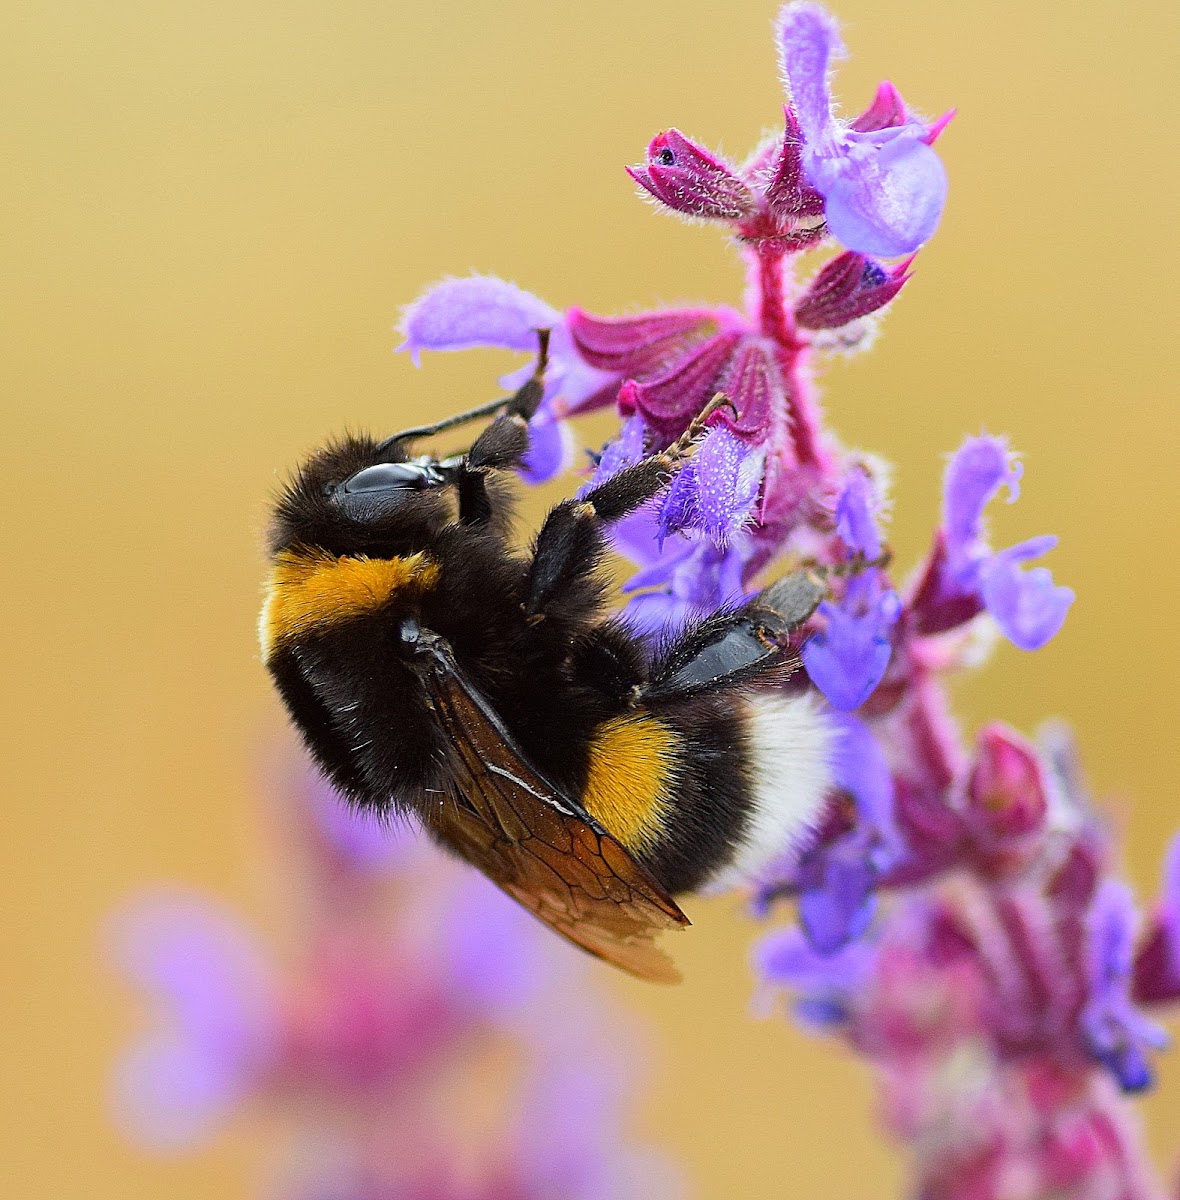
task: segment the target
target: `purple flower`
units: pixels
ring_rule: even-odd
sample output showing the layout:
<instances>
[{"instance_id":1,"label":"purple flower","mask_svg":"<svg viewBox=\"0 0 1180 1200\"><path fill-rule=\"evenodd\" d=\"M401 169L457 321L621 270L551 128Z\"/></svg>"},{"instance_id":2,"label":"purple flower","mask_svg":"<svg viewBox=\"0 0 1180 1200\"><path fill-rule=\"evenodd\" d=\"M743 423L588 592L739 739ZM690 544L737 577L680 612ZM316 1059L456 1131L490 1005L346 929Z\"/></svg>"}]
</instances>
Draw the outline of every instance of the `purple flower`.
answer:
<instances>
[{"instance_id":1,"label":"purple flower","mask_svg":"<svg viewBox=\"0 0 1180 1200\"><path fill-rule=\"evenodd\" d=\"M875 908L875 888L882 877L905 857L905 847L894 820L894 783L880 745L863 722L847 715L832 720L839 733L833 763L835 789L851 799L854 811L852 826L834 837L824 837L801 857L795 872L800 921L810 944L821 954L832 954L860 936L870 924Z\"/></svg>"},{"instance_id":2,"label":"purple flower","mask_svg":"<svg viewBox=\"0 0 1180 1200\"><path fill-rule=\"evenodd\" d=\"M542 404L530 425L532 444L523 469L530 482L541 482L562 470L568 463L569 442L561 417L591 402L603 404L612 400L619 378L588 366L575 350L564 316L537 297L504 280L487 276L471 276L439 282L405 310L400 327L405 339L398 351L408 351L417 365L422 350L448 351L480 347L496 347L532 353L537 349L537 329L550 329L550 362ZM533 370L530 364L504 377L500 383L510 390L520 386Z\"/></svg>"},{"instance_id":3,"label":"purple flower","mask_svg":"<svg viewBox=\"0 0 1180 1200\"><path fill-rule=\"evenodd\" d=\"M848 473L837 499L835 514L837 534L852 554L859 554L870 561L881 556L883 546L877 526L880 506L874 483L867 470L861 464L854 464Z\"/></svg>"},{"instance_id":4,"label":"purple flower","mask_svg":"<svg viewBox=\"0 0 1180 1200\"><path fill-rule=\"evenodd\" d=\"M1172 839L1165 862L1162 894L1136 958L1134 969L1134 989L1136 998L1145 1002L1174 1002L1180 999L1180 833Z\"/></svg>"},{"instance_id":5,"label":"purple flower","mask_svg":"<svg viewBox=\"0 0 1180 1200\"><path fill-rule=\"evenodd\" d=\"M1128 887L1110 878L1101 885L1095 897L1089 917L1087 957L1089 998L1079 1018L1081 1032L1089 1053L1112 1073L1125 1092L1145 1091L1154 1081L1147 1055L1148 1051L1163 1049L1170 1043L1166 1033L1136 1009L1129 995L1136 916L1135 906Z\"/></svg>"},{"instance_id":6,"label":"purple flower","mask_svg":"<svg viewBox=\"0 0 1180 1200\"><path fill-rule=\"evenodd\" d=\"M276 994L259 948L234 917L200 898L176 894L143 897L118 917L114 929L115 954L127 978L158 1002L165 1018L163 1026L144 1035L126 1051L115 1072L113 1101L118 1121L138 1143L160 1150L174 1150L198 1141L214 1130L275 1060L279 1037Z\"/></svg>"},{"instance_id":7,"label":"purple flower","mask_svg":"<svg viewBox=\"0 0 1180 1200\"><path fill-rule=\"evenodd\" d=\"M678 472L666 494L660 509L658 539L661 546L669 534L689 530L699 531L719 547L724 547L749 520L762 482L765 455L752 449L727 428L718 425L705 435L690 461Z\"/></svg>"},{"instance_id":8,"label":"purple flower","mask_svg":"<svg viewBox=\"0 0 1180 1200\"><path fill-rule=\"evenodd\" d=\"M818 610L826 625L805 642L801 653L809 677L835 709L852 712L868 699L884 675L892 654L891 631L901 612L900 601L878 567L864 567L849 579L839 602L824 601ZM836 505L837 532L852 556L859 555L870 561L880 555L882 546L876 527L877 502L871 480L863 468L856 464L847 476Z\"/></svg>"},{"instance_id":9,"label":"purple flower","mask_svg":"<svg viewBox=\"0 0 1180 1200\"><path fill-rule=\"evenodd\" d=\"M509 1017L527 1008L552 982L556 960L550 953L550 939L530 914L482 876L469 871L457 889L440 929L443 958L451 987L484 1016Z\"/></svg>"},{"instance_id":10,"label":"purple flower","mask_svg":"<svg viewBox=\"0 0 1180 1200\"><path fill-rule=\"evenodd\" d=\"M906 116L900 103L887 113L869 110L863 121L841 126L832 114L828 82L829 61L845 53L833 18L817 5L796 2L783 8L778 23L781 71L803 134L803 171L824 198L827 223L832 235L850 250L888 257L910 254L930 238L937 226L945 203L947 183L942 163L929 144L936 130Z\"/></svg>"},{"instance_id":11,"label":"purple flower","mask_svg":"<svg viewBox=\"0 0 1180 1200\"><path fill-rule=\"evenodd\" d=\"M776 931L763 938L755 947L754 962L757 975L767 984L775 988L786 988L799 993L791 1007L800 1025L818 1031L827 1031L847 1023L857 998L872 978L877 958L877 947L868 940L853 941L830 955L818 952L800 929L794 927Z\"/></svg>"},{"instance_id":12,"label":"purple flower","mask_svg":"<svg viewBox=\"0 0 1180 1200\"><path fill-rule=\"evenodd\" d=\"M578 490L579 497L613 477L620 471L641 461L646 452L648 434L641 416L635 415L623 422L620 434L617 438L606 444L598 457L592 477Z\"/></svg>"},{"instance_id":13,"label":"purple flower","mask_svg":"<svg viewBox=\"0 0 1180 1200\"><path fill-rule=\"evenodd\" d=\"M993 617L1004 634L1013 644L1024 650L1035 650L1045 645L1060 629L1075 595L1072 589L1054 584L1051 571L1043 566L1023 571L1019 564L1039 557L1056 546L1057 537L1050 535L1032 539L994 554L981 573L981 594L984 606Z\"/></svg>"},{"instance_id":14,"label":"purple flower","mask_svg":"<svg viewBox=\"0 0 1180 1200\"><path fill-rule=\"evenodd\" d=\"M325 779L309 772L300 784L314 828L330 854L348 868L361 871L396 871L407 866L421 844L419 832L406 821L399 819L384 819L368 811L361 811L349 804Z\"/></svg>"},{"instance_id":15,"label":"purple flower","mask_svg":"<svg viewBox=\"0 0 1180 1200\"><path fill-rule=\"evenodd\" d=\"M983 514L988 503L1006 486L1011 503L1018 497L1021 468L1001 438L986 436L968 439L951 460L945 477L943 529L911 602L918 632L928 635L956 627L986 608L1006 637L1021 649L1035 650L1047 643L1060 629L1075 595L1071 589L1055 585L1048 569L1022 570L1021 564L1046 553L1058 544L1053 535L1033 538L996 553L989 547L984 533Z\"/></svg>"},{"instance_id":16,"label":"purple flower","mask_svg":"<svg viewBox=\"0 0 1180 1200\"><path fill-rule=\"evenodd\" d=\"M701 619L722 608L741 603L746 597L741 578L751 550L740 536L723 548L706 538L689 539L678 535L661 546L658 538L659 515L651 505L614 526L610 535L614 549L642 566L622 588L630 597L622 617L635 632L652 638L675 635L693 620Z\"/></svg>"}]
</instances>

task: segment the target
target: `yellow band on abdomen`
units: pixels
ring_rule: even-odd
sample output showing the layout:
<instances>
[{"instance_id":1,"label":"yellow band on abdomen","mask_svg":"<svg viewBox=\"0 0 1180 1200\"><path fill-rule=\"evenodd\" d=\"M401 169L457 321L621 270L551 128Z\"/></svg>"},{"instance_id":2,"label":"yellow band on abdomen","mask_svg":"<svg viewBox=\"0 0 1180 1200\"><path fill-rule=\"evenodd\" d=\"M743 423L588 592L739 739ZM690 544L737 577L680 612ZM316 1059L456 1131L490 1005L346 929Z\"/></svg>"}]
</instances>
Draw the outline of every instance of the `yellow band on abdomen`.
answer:
<instances>
[{"instance_id":1,"label":"yellow band on abdomen","mask_svg":"<svg viewBox=\"0 0 1180 1200\"><path fill-rule=\"evenodd\" d=\"M404 558L378 559L356 556L337 557L320 550L288 551L279 553L268 583L259 626L260 643L264 662L282 644L310 634L321 633L341 622L376 611L385 605L395 593L411 590L417 595L437 585L440 574L439 563L422 552Z\"/></svg>"},{"instance_id":2,"label":"yellow band on abdomen","mask_svg":"<svg viewBox=\"0 0 1180 1200\"><path fill-rule=\"evenodd\" d=\"M614 718L598 727L592 739L587 781L582 802L587 811L610 833L632 852L641 852L653 847L665 827L671 801L670 793L676 765L674 734L665 724L650 716Z\"/></svg>"}]
</instances>

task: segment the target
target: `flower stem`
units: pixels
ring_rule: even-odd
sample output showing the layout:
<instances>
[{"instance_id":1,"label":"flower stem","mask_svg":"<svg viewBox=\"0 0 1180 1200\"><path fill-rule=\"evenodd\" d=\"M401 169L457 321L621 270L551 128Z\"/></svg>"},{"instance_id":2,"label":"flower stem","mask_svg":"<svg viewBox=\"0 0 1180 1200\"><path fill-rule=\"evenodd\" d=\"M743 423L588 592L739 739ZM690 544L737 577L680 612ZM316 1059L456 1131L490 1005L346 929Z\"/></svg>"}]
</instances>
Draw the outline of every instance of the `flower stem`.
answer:
<instances>
[{"instance_id":1,"label":"flower stem","mask_svg":"<svg viewBox=\"0 0 1180 1200\"><path fill-rule=\"evenodd\" d=\"M810 344L799 336L792 310L786 302L785 250L763 240L746 251L752 315L761 334L775 343L779 365L782 372L796 460L800 466L823 468L826 464L819 437L820 424L818 408L814 403L803 369Z\"/></svg>"}]
</instances>

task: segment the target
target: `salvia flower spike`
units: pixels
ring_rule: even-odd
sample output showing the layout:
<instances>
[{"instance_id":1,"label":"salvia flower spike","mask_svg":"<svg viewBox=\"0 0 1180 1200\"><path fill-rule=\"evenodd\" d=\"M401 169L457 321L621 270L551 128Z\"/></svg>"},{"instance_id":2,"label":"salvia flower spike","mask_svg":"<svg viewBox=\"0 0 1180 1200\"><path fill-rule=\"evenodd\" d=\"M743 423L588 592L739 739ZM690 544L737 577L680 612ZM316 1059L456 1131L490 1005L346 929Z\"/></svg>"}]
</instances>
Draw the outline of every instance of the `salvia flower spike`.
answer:
<instances>
[{"instance_id":1,"label":"salvia flower spike","mask_svg":"<svg viewBox=\"0 0 1180 1200\"><path fill-rule=\"evenodd\" d=\"M822 355L867 347L882 317L912 279L916 253L938 230L948 185L936 145L954 112L923 121L888 81L852 121L835 113L831 66L846 53L834 17L815 3L788 3L778 15L776 41L785 98L781 129L740 162L725 159L676 128L658 132L629 174L649 200L674 214L727 231L746 268L744 303L647 308L622 317L553 306L508 283L484 277L439 283L407 310L402 329L409 352L491 345L528 352L538 321L552 328L552 367L535 433L544 447L572 415L613 406L622 424L588 469L586 487L678 438L718 390L733 406L715 413L695 458L658 500L612 529L613 546L637 567L623 589L623 620L652 639L749 597L790 563L809 562L825 573L829 594L798 637L803 669L790 686L811 688L831 736L833 785L822 817L803 843L791 844L751 886L752 911L762 919L793 903L798 921L769 934L754 953L764 1004L783 992L805 1026L839 1036L876 1067L891 1129L914 1148L914 1193L932 1200L999 1200L1003 1197L1160 1198L1122 1094L1150 1087L1164 1038L1146 1008L1180 1000L1180 838L1172 850L1161 901L1143 922L1127 889L1112 876L1113 838L1085 790L1070 739L1056 726L1035 741L996 720L967 742L950 710L945 674L981 663L994 630L1024 651L1040 649L1061 631L1075 595L1038 562L1058 541L1042 534L996 550L989 541L984 514L1001 493L1016 501L1024 467L1000 436L970 436L949 459L931 551L903 588L894 583L887 540L889 468L870 454L846 452L822 419L813 381ZM537 475L558 470L562 456L549 450ZM810 251L824 251L824 264L807 270Z\"/></svg>"}]
</instances>

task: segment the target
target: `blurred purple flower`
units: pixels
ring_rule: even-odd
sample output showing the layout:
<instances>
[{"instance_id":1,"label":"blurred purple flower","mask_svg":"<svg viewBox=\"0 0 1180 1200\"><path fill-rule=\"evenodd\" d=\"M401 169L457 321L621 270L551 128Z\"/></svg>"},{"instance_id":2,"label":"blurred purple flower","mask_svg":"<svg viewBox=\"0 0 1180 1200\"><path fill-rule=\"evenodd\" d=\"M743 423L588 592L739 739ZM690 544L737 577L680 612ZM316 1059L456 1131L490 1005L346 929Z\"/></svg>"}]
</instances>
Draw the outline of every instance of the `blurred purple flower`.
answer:
<instances>
[{"instance_id":1,"label":"blurred purple flower","mask_svg":"<svg viewBox=\"0 0 1180 1200\"><path fill-rule=\"evenodd\" d=\"M547 954L546 932L529 913L481 875L469 871L462 880L450 902L440 932L449 986L485 1018L504 1018L523 1011L552 985L556 977L554 956Z\"/></svg>"},{"instance_id":2,"label":"blurred purple flower","mask_svg":"<svg viewBox=\"0 0 1180 1200\"><path fill-rule=\"evenodd\" d=\"M792 1002L792 1012L803 1027L826 1032L849 1021L854 1004L872 978L877 958L877 947L867 939L850 942L834 952L825 954L818 951L798 927L790 927L767 934L755 947L754 960L756 974L765 984L775 988L785 988L797 993Z\"/></svg>"},{"instance_id":3,"label":"blurred purple flower","mask_svg":"<svg viewBox=\"0 0 1180 1200\"><path fill-rule=\"evenodd\" d=\"M155 1150L173 1150L208 1136L276 1061L280 1038L275 986L258 945L231 914L206 900L176 892L143 896L116 917L113 928L114 954L125 975L160 1007L164 1025L143 1035L126 1050L114 1073L113 1100L118 1121L136 1141Z\"/></svg>"},{"instance_id":4,"label":"blurred purple flower","mask_svg":"<svg viewBox=\"0 0 1180 1200\"><path fill-rule=\"evenodd\" d=\"M834 19L814 4L798 3L785 6L778 20L781 72L803 134L803 171L824 198L827 223L832 235L850 250L888 257L910 254L930 238L937 226L945 203L947 182L942 163L929 144L940 130L908 118L900 101L889 112L870 110L861 121L843 127L833 117L828 81L830 60L845 53Z\"/></svg>"},{"instance_id":5,"label":"blurred purple flower","mask_svg":"<svg viewBox=\"0 0 1180 1200\"><path fill-rule=\"evenodd\" d=\"M309 773L300 785L309 813L317 831L322 835L331 851L340 856L349 867L362 870L386 871L404 868L421 845L420 834L403 818L384 819L369 811L362 811L349 804L321 775Z\"/></svg>"},{"instance_id":6,"label":"blurred purple flower","mask_svg":"<svg viewBox=\"0 0 1180 1200\"><path fill-rule=\"evenodd\" d=\"M565 317L541 299L506 281L487 275L445 280L431 288L405 310L400 327L405 339L398 349L409 352L416 365L423 350L448 351L480 347L496 347L536 354L538 329L550 329L550 361L542 404L529 426L532 441L523 472L531 482L542 482L568 465L570 442L561 418L601 392L606 394L603 403L612 398L619 379L587 365L574 348ZM531 363L501 379L503 387L517 389L532 372Z\"/></svg>"},{"instance_id":7,"label":"blurred purple flower","mask_svg":"<svg viewBox=\"0 0 1180 1200\"><path fill-rule=\"evenodd\" d=\"M1129 996L1136 917L1136 910L1129 889L1118 881L1106 879L1097 892L1090 912L1087 955L1090 997L1080 1015L1079 1024L1089 1052L1111 1072L1125 1092L1145 1091L1154 1082L1147 1052L1164 1048L1170 1043L1166 1032L1140 1013Z\"/></svg>"}]
</instances>

